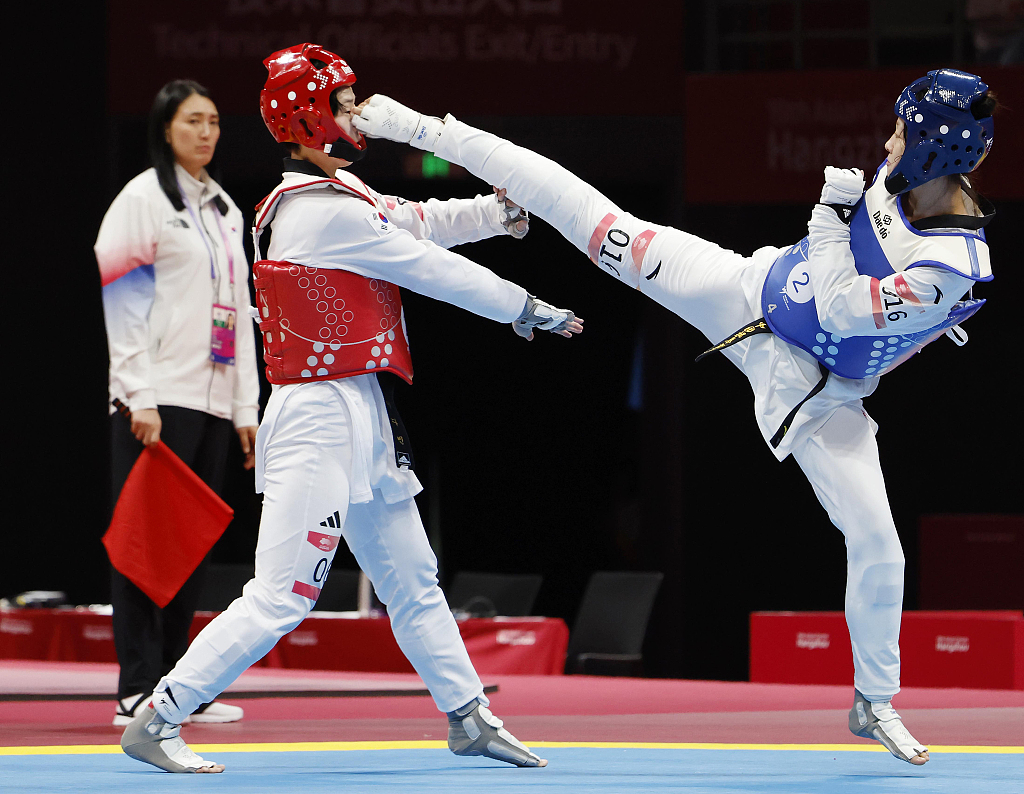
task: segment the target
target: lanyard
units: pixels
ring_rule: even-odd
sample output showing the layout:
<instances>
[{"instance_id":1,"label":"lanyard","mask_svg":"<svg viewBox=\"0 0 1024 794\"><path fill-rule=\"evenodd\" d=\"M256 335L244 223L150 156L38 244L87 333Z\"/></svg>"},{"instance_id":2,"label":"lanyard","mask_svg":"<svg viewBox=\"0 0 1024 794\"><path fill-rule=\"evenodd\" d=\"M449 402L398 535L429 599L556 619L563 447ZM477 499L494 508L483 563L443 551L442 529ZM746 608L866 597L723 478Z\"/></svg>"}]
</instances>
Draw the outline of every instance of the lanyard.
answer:
<instances>
[{"instance_id":1,"label":"lanyard","mask_svg":"<svg viewBox=\"0 0 1024 794\"><path fill-rule=\"evenodd\" d=\"M215 213L217 223L228 259L230 285L234 286L234 263L233 254L229 239L225 232L220 212Z\"/></svg>"},{"instance_id":2,"label":"lanyard","mask_svg":"<svg viewBox=\"0 0 1024 794\"><path fill-rule=\"evenodd\" d=\"M200 221L179 181L178 184L179 192L186 207L208 252L211 268L211 279L217 280L214 252L207 237L203 232L203 227ZM224 244L228 259L230 284L234 286L233 254L218 212L216 218L219 230Z\"/></svg>"}]
</instances>

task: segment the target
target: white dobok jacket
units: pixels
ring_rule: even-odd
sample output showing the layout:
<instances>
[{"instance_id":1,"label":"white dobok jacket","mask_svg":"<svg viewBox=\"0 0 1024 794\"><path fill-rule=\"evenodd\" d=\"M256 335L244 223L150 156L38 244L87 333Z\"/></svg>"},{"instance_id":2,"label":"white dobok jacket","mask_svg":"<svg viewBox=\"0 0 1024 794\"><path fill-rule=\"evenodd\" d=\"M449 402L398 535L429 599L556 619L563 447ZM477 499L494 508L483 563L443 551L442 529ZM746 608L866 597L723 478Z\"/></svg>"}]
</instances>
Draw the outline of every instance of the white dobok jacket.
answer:
<instances>
[{"instance_id":1,"label":"white dobok jacket","mask_svg":"<svg viewBox=\"0 0 1024 794\"><path fill-rule=\"evenodd\" d=\"M158 183L156 171L152 167L130 181L115 199L104 216L94 249L101 274L105 320L110 361L109 378L110 399L119 398L133 410L169 405L193 409L232 420L236 427L253 426L258 423L259 387L253 331L250 315L249 268L243 244L244 222L241 212L219 185L204 173L202 181L194 179L178 164L174 169L187 206L177 212ZM215 302L236 309L235 364L216 364L211 359L212 307ZM214 198L219 197L230 210L222 217Z\"/></svg>"},{"instance_id":2,"label":"white dobok jacket","mask_svg":"<svg viewBox=\"0 0 1024 794\"><path fill-rule=\"evenodd\" d=\"M332 184L320 169L302 160L285 160L285 172L279 190L323 179L323 187L283 194L272 219L268 221L273 233L265 258L310 267L347 270L369 278L379 278L404 288L454 305L491 320L509 324L519 317L526 304L527 291L447 248L506 233L494 195L444 201L411 202L377 193L356 177L341 169L334 175L343 185ZM375 373L318 382L275 386L257 439L256 490L263 491L267 446L274 442L274 427L290 396L298 390L330 387L347 412L352 430L351 503L370 501L376 488L389 504L412 497L422 489L413 471L397 467L386 407ZM414 341L415 327L409 333Z\"/></svg>"}]
</instances>

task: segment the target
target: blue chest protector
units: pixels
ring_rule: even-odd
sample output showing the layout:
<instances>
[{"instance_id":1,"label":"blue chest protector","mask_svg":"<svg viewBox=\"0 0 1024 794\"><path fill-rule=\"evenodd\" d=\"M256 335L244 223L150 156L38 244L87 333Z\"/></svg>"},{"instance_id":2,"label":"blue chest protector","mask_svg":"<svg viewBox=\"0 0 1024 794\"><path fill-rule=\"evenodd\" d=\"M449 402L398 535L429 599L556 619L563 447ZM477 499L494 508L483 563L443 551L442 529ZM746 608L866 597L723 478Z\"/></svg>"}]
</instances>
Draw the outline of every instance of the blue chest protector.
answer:
<instances>
[{"instance_id":1,"label":"blue chest protector","mask_svg":"<svg viewBox=\"0 0 1024 794\"><path fill-rule=\"evenodd\" d=\"M985 301L971 299L957 302L943 321L928 329L912 333L843 338L825 331L819 322L808 269L808 241L807 237L778 256L772 265L762 290L762 308L764 320L775 335L809 353L832 373L846 378L859 379L879 376L899 365L950 328L964 321L978 311ZM879 194L882 180L877 179L855 208L850 225L851 248L857 272L880 280L918 264L937 266L977 280L990 280L992 275L981 271L987 268L987 249L983 268L979 263L978 246L985 246L984 238L973 234L941 234L946 240L927 240L929 236L912 229L899 209L898 198ZM962 262L950 262L951 237L964 239ZM895 255L910 256L910 261L898 262L895 268L889 258Z\"/></svg>"}]
</instances>

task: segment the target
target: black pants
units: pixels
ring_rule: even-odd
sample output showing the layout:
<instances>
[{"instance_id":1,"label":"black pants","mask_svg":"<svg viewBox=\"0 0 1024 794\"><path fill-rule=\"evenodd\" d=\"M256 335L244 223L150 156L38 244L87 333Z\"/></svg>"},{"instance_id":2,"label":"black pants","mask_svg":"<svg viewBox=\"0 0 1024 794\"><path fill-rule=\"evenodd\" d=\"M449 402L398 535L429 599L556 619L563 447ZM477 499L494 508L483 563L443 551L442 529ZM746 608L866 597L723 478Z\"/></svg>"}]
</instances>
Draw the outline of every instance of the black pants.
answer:
<instances>
[{"instance_id":1,"label":"black pants","mask_svg":"<svg viewBox=\"0 0 1024 794\"><path fill-rule=\"evenodd\" d=\"M115 647L120 667L118 700L133 695L150 693L163 675L170 671L188 647L188 635L208 563L204 560L168 605L162 609L126 577L111 567L111 598ZM231 420L214 417L201 411L172 406L158 406L162 422L161 440L191 468L218 495L222 494L229 446L235 434ZM131 435L129 419L116 412L111 415L112 489L113 505L144 446Z\"/></svg>"}]
</instances>

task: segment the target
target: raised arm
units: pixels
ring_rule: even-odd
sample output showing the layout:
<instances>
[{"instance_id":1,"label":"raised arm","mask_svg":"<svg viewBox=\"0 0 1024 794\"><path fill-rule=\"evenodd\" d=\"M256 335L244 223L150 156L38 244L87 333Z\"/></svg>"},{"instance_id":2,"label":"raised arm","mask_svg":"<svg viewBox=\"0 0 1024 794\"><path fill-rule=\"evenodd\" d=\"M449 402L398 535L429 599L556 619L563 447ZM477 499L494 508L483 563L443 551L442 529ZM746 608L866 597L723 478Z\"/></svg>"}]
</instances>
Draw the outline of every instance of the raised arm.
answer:
<instances>
[{"instance_id":1,"label":"raised arm","mask_svg":"<svg viewBox=\"0 0 1024 794\"><path fill-rule=\"evenodd\" d=\"M307 247L299 234L277 233L274 240L291 239L299 241L295 250L273 248L272 258L321 267L334 267L385 280L429 297L449 303L488 319L508 323L526 320L529 328L538 327L568 336L583 329L570 311L561 310L530 298L523 288L498 276L488 269L456 253L446 250L428 240L418 240L408 231L380 218L376 212L360 200L342 200L283 207L274 222L276 231L286 229L292 220L302 218L303 227L309 228L308 212L321 212L325 215L315 226L322 230L318 238ZM311 251L316 251L315 263Z\"/></svg>"},{"instance_id":2,"label":"raised arm","mask_svg":"<svg viewBox=\"0 0 1024 794\"><path fill-rule=\"evenodd\" d=\"M446 249L462 244L474 242L495 236L508 234L516 238L523 238L528 230L526 214L510 201L505 200L503 193L500 200L494 195L480 196L470 199L451 199L444 201L432 199L422 202L411 202L395 196L380 196L380 201L389 209L391 221L400 228L410 232L417 239L430 241Z\"/></svg>"},{"instance_id":3,"label":"raised arm","mask_svg":"<svg viewBox=\"0 0 1024 794\"><path fill-rule=\"evenodd\" d=\"M858 170L827 167L820 202L813 209L808 225L808 272L812 283L819 322L824 330L842 336L882 336L894 333L910 333L933 327L947 316L951 308L972 285L970 279L939 268L927 266L913 267L880 280L857 272L850 244L850 229L843 217L860 199L863 188L863 174Z\"/></svg>"}]
</instances>

